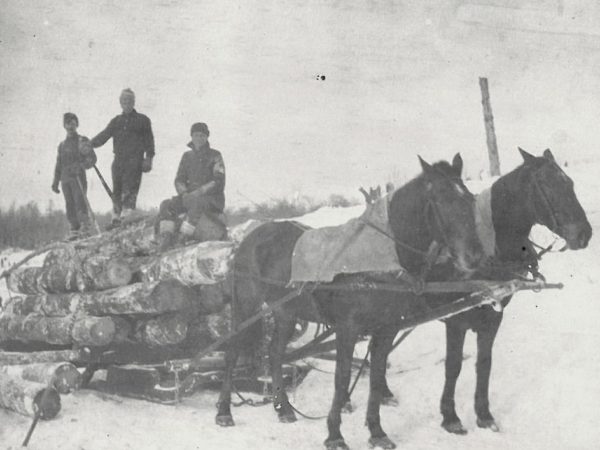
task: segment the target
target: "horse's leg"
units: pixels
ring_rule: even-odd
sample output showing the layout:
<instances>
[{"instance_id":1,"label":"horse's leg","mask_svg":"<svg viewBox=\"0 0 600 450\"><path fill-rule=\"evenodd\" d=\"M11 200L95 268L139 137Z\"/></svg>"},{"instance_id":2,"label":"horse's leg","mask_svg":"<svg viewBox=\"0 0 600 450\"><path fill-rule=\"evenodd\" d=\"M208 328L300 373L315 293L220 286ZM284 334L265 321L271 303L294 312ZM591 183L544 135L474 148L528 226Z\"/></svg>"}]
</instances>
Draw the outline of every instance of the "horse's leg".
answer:
<instances>
[{"instance_id":1,"label":"horse's leg","mask_svg":"<svg viewBox=\"0 0 600 450\"><path fill-rule=\"evenodd\" d=\"M337 450L348 449L340 430L341 420L341 410L348 397L348 392L351 376L351 368L354 349L358 336L357 330L351 324L336 324L336 359L335 382L335 392L331 408L327 419L328 431L328 436L325 441L325 445L328 450Z\"/></svg>"},{"instance_id":2,"label":"horse's leg","mask_svg":"<svg viewBox=\"0 0 600 450\"><path fill-rule=\"evenodd\" d=\"M501 320L501 315L499 320L494 320L488 323L488 327L481 330L477 330L477 359L476 366L477 376L475 398L475 410L477 417L477 425L482 428L487 428L493 431L500 431L489 409L489 399L488 395L489 387L489 382L492 360L492 348Z\"/></svg>"},{"instance_id":3,"label":"horse's leg","mask_svg":"<svg viewBox=\"0 0 600 450\"><path fill-rule=\"evenodd\" d=\"M385 449L393 449L397 446L387 437L381 426L380 419L380 404L385 394L386 383L385 376L387 357L391 349L394 337L394 333L386 333L384 332L375 334L372 338L371 345L371 356L370 387L366 421L371 435L369 441L370 447L379 447Z\"/></svg>"},{"instance_id":4,"label":"horse's leg","mask_svg":"<svg viewBox=\"0 0 600 450\"><path fill-rule=\"evenodd\" d=\"M457 434L466 434L467 430L463 426L455 410L455 402L454 400L456 383L462 367L463 352L464 342L466 331L458 326L447 321L446 326L446 340L445 383L441 401L441 413L443 417L442 427L449 432Z\"/></svg>"},{"instance_id":5,"label":"horse's leg","mask_svg":"<svg viewBox=\"0 0 600 450\"><path fill-rule=\"evenodd\" d=\"M234 426L235 424L230 410L232 385L233 381L233 372L237 363L239 352L238 345L236 342L232 342L228 347L226 351L225 358L226 368L219 398L217 405L218 412L215 420L217 424L224 427L227 426Z\"/></svg>"},{"instance_id":6,"label":"horse's leg","mask_svg":"<svg viewBox=\"0 0 600 450\"><path fill-rule=\"evenodd\" d=\"M390 389L387 383L387 378L386 374L387 370L387 358L389 355L389 351L386 357L386 361L384 365L383 385L381 390L382 396L381 404L387 406L392 406L394 407L399 405L399 402L393 393Z\"/></svg>"},{"instance_id":7,"label":"horse's leg","mask_svg":"<svg viewBox=\"0 0 600 450\"><path fill-rule=\"evenodd\" d=\"M270 344L270 361L272 381L273 399L274 408L277 412L280 421L286 423L296 422L296 418L295 414L289 402L283 383L283 372L282 370L283 358L287 344L294 331L295 321L283 313L276 316L275 327L272 340Z\"/></svg>"}]
</instances>

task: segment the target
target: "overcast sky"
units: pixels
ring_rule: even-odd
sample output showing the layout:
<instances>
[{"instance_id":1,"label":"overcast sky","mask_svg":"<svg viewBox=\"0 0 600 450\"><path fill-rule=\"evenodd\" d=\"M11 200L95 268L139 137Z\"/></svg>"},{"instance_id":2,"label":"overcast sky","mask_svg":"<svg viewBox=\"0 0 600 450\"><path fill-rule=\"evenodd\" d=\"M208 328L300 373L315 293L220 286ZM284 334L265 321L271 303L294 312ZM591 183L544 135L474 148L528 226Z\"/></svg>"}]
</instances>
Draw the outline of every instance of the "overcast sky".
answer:
<instances>
[{"instance_id":1,"label":"overcast sky","mask_svg":"<svg viewBox=\"0 0 600 450\"><path fill-rule=\"evenodd\" d=\"M600 11L595 1L542 0L432 1L187 1L153 0L76 2L60 0L28 2L4 0L0 6L0 207L36 200L44 209L52 199L55 207L64 208L63 199L50 191L58 142L63 139L62 114L70 110L80 117L80 133L93 138L119 112L118 95L125 86L137 92L137 110L151 117L156 141L155 170L144 177L138 203L147 208L174 194L173 178L193 122L206 121L211 131L210 143L222 152L227 166L227 204L240 205L275 198L301 196L325 198L332 194L358 196L358 187L384 183L390 179L403 180L418 173L417 153L432 161L462 152L468 175L475 177L488 168L478 78L488 76L504 172L518 164L517 144L536 154L549 146L562 161L582 162L597 155L600 136ZM107 211L111 206L93 172L88 172L90 202L97 211ZM97 150L100 170L110 179L111 142Z\"/></svg>"}]
</instances>

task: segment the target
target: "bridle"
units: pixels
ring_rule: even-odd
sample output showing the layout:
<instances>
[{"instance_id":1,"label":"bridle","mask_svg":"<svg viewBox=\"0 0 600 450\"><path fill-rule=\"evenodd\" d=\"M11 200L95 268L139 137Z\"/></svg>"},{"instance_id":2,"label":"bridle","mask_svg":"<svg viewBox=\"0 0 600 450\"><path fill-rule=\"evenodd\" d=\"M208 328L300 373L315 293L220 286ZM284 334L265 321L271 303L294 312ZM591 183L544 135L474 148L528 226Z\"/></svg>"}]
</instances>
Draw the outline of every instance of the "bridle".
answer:
<instances>
[{"instance_id":1,"label":"bridle","mask_svg":"<svg viewBox=\"0 0 600 450\"><path fill-rule=\"evenodd\" d=\"M537 191L544 209L548 212L551 220L551 224L547 227L552 230L560 230L560 226L558 222L556 213L546 193L542 187L540 183L536 174L538 170L542 170L539 168L532 172L531 178L534 189Z\"/></svg>"},{"instance_id":2,"label":"bridle","mask_svg":"<svg viewBox=\"0 0 600 450\"><path fill-rule=\"evenodd\" d=\"M450 248L448 236L445 231L444 225L437 201L431 194L427 194L427 199L424 208L426 225L429 232L432 236L432 242L436 242L435 236L432 225L428 222L428 216L427 212L431 211L442 238L443 242L439 243L435 246L431 246L427 251L423 251L397 239L396 237L367 220L361 219L362 222L389 238L399 246L419 255L423 257L426 265L425 270L428 270L435 260L442 248ZM452 259L457 259L454 255L450 254Z\"/></svg>"}]
</instances>

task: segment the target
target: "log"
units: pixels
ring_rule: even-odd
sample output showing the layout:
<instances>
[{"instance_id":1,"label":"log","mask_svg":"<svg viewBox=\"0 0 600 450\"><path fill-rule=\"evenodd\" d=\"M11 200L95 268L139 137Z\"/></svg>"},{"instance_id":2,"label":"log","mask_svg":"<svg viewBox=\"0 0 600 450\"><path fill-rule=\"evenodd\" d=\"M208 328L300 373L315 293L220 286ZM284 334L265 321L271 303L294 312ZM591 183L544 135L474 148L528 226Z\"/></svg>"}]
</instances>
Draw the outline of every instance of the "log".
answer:
<instances>
[{"instance_id":1,"label":"log","mask_svg":"<svg viewBox=\"0 0 600 450\"><path fill-rule=\"evenodd\" d=\"M225 241L209 241L190 246L171 250L156 258L150 263L140 267L139 274L140 280L144 282L150 282L172 278L178 280L187 285L212 284L224 281L229 269L229 263L233 253L234 243Z\"/></svg>"},{"instance_id":2,"label":"log","mask_svg":"<svg viewBox=\"0 0 600 450\"><path fill-rule=\"evenodd\" d=\"M28 267L18 269L11 273L8 279L8 286L11 291L26 294L34 294L52 292L75 292L79 291L84 282L81 272L76 270L72 267L51 266L46 268L38 267Z\"/></svg>"},{"instance_id":3,"label":"log","mask_svg":"<svg viewBox=\"0 0 600 450\"><path fill-rule=\"evenodd\" d=\"M2 313L0 317L0 341L18 340L25 342L45 342L57 345L66 345L73 344L95 346L101 346L106 345L113 341L115 337L124 335L122 328L130 326L126 320L118 318L85 316L76 318L72 316L56 317L48 317L35 313L24 315L17 315Z\"/></svg>"},{"instance_id":4,"label":"log","mask_svg":"<svg viewBox=\"0 0 600 450\"><path fill-rule=\"evenodd\" d=\"M123 286L130 282L132 273L126 262L121 259L110 258L105 256L93 256L77 263L67 259L58 262L51 266L22 268L15 271L10 275L8 285L10 290L16 292L24 294L57 293L78 292L109 289L114 287Z\"/></svg>"},{"instance_id":5,"label":"log","mask_svg":"<svg viewBox=\"0 0 600 450\"><path fill-rule=\"evenodd\" d=\"M60 396L55 388L46 386L42 384L24 380L18 377L2 373L0 375L0 406L25 415L33 417L39 409L40 413L40 419L49 420L56 417L61 407Z\"/></svg>"},{"instance_id":6,"label":"log","mask_svg":"<svg viewBox=\"0 0 600 450\"><path fill-rule=\"evenodd\" d=\"M24 352L4 352L0 351L0 366L9 365L31 364L40 363L49 363L74 361L78 359L78 352L71 350L56 350L54 351Z\"/></svg>"},{"instance_id":7,"label":"log","mask_svg":"<svg viewBox=\"0 0 600 450\"><path fill-rule=\"evenodd\" d=\"M195 296L193 303L199 314L204 315L216 314L222 311L226 302L225 295L223 291L223 283L216 284L196 285L191 288Z\"/></svg>"},{"instance_id":8,"label":"log","mask_svg":"<svg viewBox=\"0 0 600 450\"><path fill-rule=\"evenodd\" d=\"M66 316L79 311L89 315L156 314L173 311L181 311L189 308L194 304L202 303L198 296L203 294L175 280L166 280L146 284L138 283L109 290L97 292L62 294L43 294L35 296L15 297L5 300L4 311L11 314L22 315L37 313L52 317L57 316ZM218 289L204 293L210 303L203 309L212 311L219 306Z\"/></svg>"},{"instance_id":9,"label":"log","mask_svg":"<svg viewBox=\"0 0 600 450\"><path fill-rule=\"evenodd\" d=\"M156 318L144 321L139 321L136 327L136 331L135 336L137 340L151 346L160 346L177 344L185 340L188 330L188 316L181 314L166 314Z\"/></svg>"},{"instance_id":10,"label":"log","mask_svg":"<svg viewBox=\"0 0 600 450\"><path fill-rule=\"evenodd\" d=\"M75 366L68 362L46 363L27 364L8 366L0 366L0 373L4 373L16 377L54 387L60 394L66 394L79 388L81 381L81 375Z\"/></svg>"}]
</instances>

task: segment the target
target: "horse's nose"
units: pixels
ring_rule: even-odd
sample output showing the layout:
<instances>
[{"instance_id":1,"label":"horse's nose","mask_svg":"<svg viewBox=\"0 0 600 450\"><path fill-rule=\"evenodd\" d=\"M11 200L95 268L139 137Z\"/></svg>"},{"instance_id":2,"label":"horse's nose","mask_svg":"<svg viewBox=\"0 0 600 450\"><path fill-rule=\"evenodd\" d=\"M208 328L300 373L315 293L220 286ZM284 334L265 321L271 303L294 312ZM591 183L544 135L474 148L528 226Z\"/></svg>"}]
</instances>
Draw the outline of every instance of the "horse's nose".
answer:
<instances>
[{"instance_id":1,"label":"horse's nose","mask_svg":"<svg viewBox=\"0 0 600 450\"><path fill-rule=\"evenodd\" d=\"M586 224L580 232L578 237L579 245L580 248L586 248L590 240L592 235L592 231L591 227L588 222Z\"/></svg>"}]
</instances>

